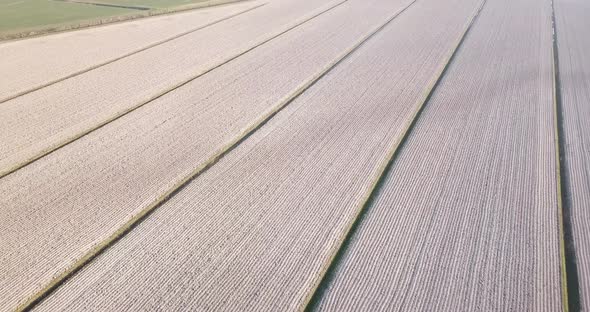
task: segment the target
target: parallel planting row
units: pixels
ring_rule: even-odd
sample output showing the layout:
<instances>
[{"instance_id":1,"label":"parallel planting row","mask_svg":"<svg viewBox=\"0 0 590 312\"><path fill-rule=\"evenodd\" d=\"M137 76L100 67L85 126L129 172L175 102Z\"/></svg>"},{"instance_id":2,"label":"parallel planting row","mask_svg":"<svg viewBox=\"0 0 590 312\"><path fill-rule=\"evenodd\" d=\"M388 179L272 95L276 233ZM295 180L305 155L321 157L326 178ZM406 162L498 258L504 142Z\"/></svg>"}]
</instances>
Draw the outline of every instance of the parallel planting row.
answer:
<instances>
[{"instance_id":1,"label":"parallel planting row","mask_svg":"<svg viewBox=\"0 0 590 312\"><path fill-rule=\"evenodd\" d=\"M1 104L3 114L0 114L0 162L0 176L7 174L103 125L186 83L270 40L275 38L342 4L347 0L336 0L326 4L313 1L290 1L286 3L275 2L199 31L187 35L98 68L82 75L71 78Z\"/></svg>"},{"instance_id":2,"label":"parallel planting row","mask_svg":"<svg viewBox=\"0 0 590 312\"><path fill-rule=\"evenodd\" d=\"M332 278L326 281L316 306L319 310L336 311L420 310L463 311L559 311L566 308L562 286L561 220L558 202L558 169L556 160L555 111L553 89L551 7L535 0L488 1L394 162L391 171L374 200L367 208L362 220L333 269Z\"/></svg>"},{"instance_id":3,"label":"parallel planting row","mask_svg":"<svg viewBox=\"0 0 590 312\"><path fill-rule=\"evenodd\" d=\"M7 208L2 210L3 235L9 242L0 251L7 256L0 259L0 272L3 276L0 298L5 306L22 303L63 277L63 273L81 264L87 255L96 251L131 222L154 207L185 181L200 171L219 155L312 83L411 2L372 0L367 2L347 4L334 9L184 86L29 165L0 180L0 205Z\"/></svg>"},{"instance_id":4,"label":"parallel planting row","mask_svg":"<svg viewBox=\"0 0 590 312\"><path fill-rule=\"evenodd\" d=\"M237 3L233 5L193 11L167 16L162 16L125 23L116 24L73 32L58 34L26 40L0 43L0 73L0 103L4 102L15 97L100 66L126 56L201 29L210 25L223 21L261 6L263 2L249 1L242 3Z\"/></svg>"},{"instance_id":5,"label":"parallel planting row","mask_svg":"<svg viewBox=\"0 0 590 312\"><path fill-rule=\"evenodd\" d=\"M435 1L426 0L415 3L231 152L176 194L119 241L83 268L38 306L41 310L62 307L106 310L118 307L137 309L269 310L294 310L305 306L346 233L408 127L465 31L480 1L458 0L447 6ZM364 5L377 8L373 16L382 12L389 1L377 0L350 8L349 16L364 15L363 20L374 20L361 13ZM419 22L425 18L437 20L436 28Z\"/></svg>"},{"instance_id":6,"label":"parallel planting row","mask_svg":"<svg viewBox=\"0 0 590 312\"><path fill-rule=\"evenodd\" d=\"M0 311L27 309L48 310L310 310L343 311L438 310L451 311L500 310L574 311L590 303L590 126L590 40L585 32L590 25L590 6L582 0L556 0L554 4L530 0L273 0L256 1L0 45L0 86Z\"/></svg>"}]
</instances>

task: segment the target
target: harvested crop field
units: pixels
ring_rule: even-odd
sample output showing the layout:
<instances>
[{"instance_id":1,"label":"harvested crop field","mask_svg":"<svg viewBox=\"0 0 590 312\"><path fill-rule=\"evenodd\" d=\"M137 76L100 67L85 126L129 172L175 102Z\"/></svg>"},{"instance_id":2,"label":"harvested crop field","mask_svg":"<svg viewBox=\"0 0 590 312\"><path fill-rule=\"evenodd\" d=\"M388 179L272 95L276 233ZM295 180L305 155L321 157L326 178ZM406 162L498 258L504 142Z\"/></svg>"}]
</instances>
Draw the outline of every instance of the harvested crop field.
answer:
<instances>
[{"instance_id":1,"label":"harvested crop field","mask_svg":"<svg viewBox=\"0 0 590 312\"><path fill-rule=\"evenodd\" d=\"M581 0L313 0L257 0L0 44L0 98L0 311L27 310L51 311L176 310L221 311L476 311L590 311L590 74L589 5Z\"/></svg>"}]
</instances>

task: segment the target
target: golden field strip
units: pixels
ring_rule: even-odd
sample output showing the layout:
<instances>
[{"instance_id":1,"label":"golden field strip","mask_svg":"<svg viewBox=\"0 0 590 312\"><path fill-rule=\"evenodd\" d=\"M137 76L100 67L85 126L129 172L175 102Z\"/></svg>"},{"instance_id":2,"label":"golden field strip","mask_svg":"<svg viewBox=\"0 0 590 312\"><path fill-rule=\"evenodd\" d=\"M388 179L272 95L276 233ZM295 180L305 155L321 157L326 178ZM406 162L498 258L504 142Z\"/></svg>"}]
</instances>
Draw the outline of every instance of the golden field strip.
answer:
<instances>
[{"instance_id":1,"label":"golden field strip","mask_svg":"<svg viewBox=\"0 0 590 312\"><path fill-rule=\"evenodd\" d=\"M433 311L576 311L588 308L589 290L590 121L590 44L585 31L590 25L590 6L581 0L512 0L258 0L0 44L0 79L0 310L84 311L153 310L244 311Z\"/></svg>"}]
</instances>

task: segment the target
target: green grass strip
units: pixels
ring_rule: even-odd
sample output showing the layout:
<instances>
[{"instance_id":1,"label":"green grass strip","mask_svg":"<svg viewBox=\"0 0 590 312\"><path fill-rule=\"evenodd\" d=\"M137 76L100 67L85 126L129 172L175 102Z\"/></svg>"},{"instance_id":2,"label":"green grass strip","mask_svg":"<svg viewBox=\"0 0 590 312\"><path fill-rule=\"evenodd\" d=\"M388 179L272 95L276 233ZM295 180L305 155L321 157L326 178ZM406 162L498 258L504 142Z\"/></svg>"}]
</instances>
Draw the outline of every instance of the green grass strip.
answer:
<instances>
[{"instance_id":1,"label":"green grass strip","mask_svg":"<svg viewBox=\"0 0 590 312\"><path fill-rule=\"evenodd\" d=\"M0 45L4 41L25 39L58 33L73 31L87 28L104 26L105 25L119 23L142 18L147 18L162 15L172 14L180 12L231 4L245 0L209 0L202 2L175 6L173 7L155 8L138 12L132 9L127 9L120 7L111 6L110 9L115 10L122 10L134 12L132 13L107 14L106 16L98 16L91 18L75 19L68 22L50 23L46 25L32 26L15 29L11 29L0 31ZM60 1L53 2L64 2L73 5L84 5L89 6L88 3ZM103 9L109 9L109 7L103 6ZM44 1L53 1L51 0L41 0Z\"/></svg>"}]
</instances>

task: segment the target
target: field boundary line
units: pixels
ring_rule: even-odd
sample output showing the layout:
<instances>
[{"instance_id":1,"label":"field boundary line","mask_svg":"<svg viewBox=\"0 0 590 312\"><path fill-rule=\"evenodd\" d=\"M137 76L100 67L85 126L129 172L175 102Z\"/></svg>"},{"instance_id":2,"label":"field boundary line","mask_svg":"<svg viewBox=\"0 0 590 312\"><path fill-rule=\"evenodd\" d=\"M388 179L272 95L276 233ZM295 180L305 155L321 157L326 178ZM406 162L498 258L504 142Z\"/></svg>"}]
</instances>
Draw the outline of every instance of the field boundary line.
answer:
<instances>
[{"instance_id":1,"label":"field boundary line","mask_svg":"<svg viewBox=\"0 0 590 312\"><path fill-rule=\"evenodd\" d=\"M557 29L557 22L555 12L555 0L551 0L552 51L551 49L553 77L552 82L553 104L556 171L558 218L560 250L560 255L561 287L563 311L567 312L571 311L576 312L581 310L579 288L578 273L576 259L576 253L573 236L572 222L570 210L571 208L569 186L569 182L566 169L567 161L565 151L564 123L559 65Z\"/></svg>"},{"instance_id":2,"label":"field boundary line","mask_svg":"<svg viewBox=\"0 0 590 312\"><path fill-rule=\"evenodd\" d=\"M229 15L208 23L170 37L145 46L137 50L135 50L101 63L93 65L89 67L67 75L65 76L21 92L0 100L0 104L4 103L17 98L50 86L66 80L105 66L120 60L147 50L182 37L222 22L256 9L269 3L265 2L242 11L235 13ZM57 1L68 1L66 0L54 0Z\"/></svg>"},{"instance_id":3,"label":"field boundary line","mask_svg":"<svg viewBox=\"0 0 590 312\"><path fill-rule=\"evenodd\" d=\"M459 50L463 42L483 8L487 0L482 0L479 6L468 21L464 31L459 37L451 52L439 66L439 67L422 96L422 100L418 100L416 104L417 108L407 123L405 130L401 138L396 141L388 153L386 159L378 166L380 174L373 182L371 186L360 202L356 215L351 221L346 228L345 234L339 239L332 250L330 250L331 255L326 263L321 269L317 279L311 290L304 299L303 305L298 309L301 311L311 311L316 308L328 285L334 277L336 268L342 259L343 254L348 247L353 236L364 217L370 206L374 201L385 181L401 149L402 148L420 115L431 98L449 66Z\"/></svg>"},{"instance_id":4,"label":"field boundary line","mask_svg":"<svg viewBox=\"0 0 590 312\"><path fill-rule=\"evenodd\" d=\"M131 4L130 6L124 5L120 5L108 3L92 2L88 1L76 0L52 0L50 1L63 2L75 4L91 5L98 6L110 7L117 8L121 8L135 10L148 10L155 9L152 7L132 6Z\"/></svg>"},{"instance_id":5,"label":"field boundary line","mask_svg":"<svg viewBox=\"0 0 590 312\"><path fill-rule=\"evenodd\" d=\"M412 0L385 21L385 23L379 26L360 38L357 42L340 54L332 61L317 72L308 80L297 87L289 94L280 99L276 105L246 128L228 143L216 150L211 157L196 168L153 202L134 216L115 232L94 247L69 268L55 278L41 290L17 307L16 311L29 311L95 258L130 232L157 209L191 182L215 164L273 118L277 114L349 56L386 25L417 1Z\"/></svg>"},{"instance_id":6,"label":"field boundary line","mask_svg":"<svg viewBox=\"0 0 590 312\"><path fill-rule=\"evenodd\" d=\"M267 38L218 63L207 69L201 71L195 75L178 83L171 87L165 89L143 101L124 110L87 129L80 132L52 146L46 148L35 155L16 164L0 172L0 179L36 161L73 142L130 113L177 89L210 72L230 62L267 43L325 13L341 5L350 0L340 0L317 13L305 18L301 21L296 22L295 25L290 26L286 29L274 34Z\"/></svg>"}]
</instances>

